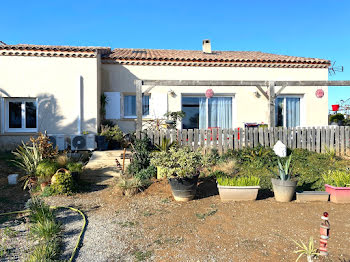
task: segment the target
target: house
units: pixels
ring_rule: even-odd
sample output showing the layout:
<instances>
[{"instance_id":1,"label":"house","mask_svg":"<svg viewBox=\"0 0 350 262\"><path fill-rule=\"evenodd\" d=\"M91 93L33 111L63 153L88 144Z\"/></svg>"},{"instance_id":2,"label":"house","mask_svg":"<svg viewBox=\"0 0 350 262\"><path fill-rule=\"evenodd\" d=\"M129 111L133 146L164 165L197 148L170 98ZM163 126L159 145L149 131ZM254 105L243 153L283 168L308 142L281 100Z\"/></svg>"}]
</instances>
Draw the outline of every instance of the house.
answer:
<instances>
[{"instance_id":1,"label":"house","mask_svg":"<svg viewBox=\"0 0 350 262\"><path fill-rule=\"evenodd\" d=\"M134 131L136 124L136 97L135 80L240 80L253 81L257 80L290 81L328 80L329 60L289 56L249 51L213 51L209 40L203 40L201 51L179 50L129 49L102 47L85 47L30 45L21 44L15 45L0 44L0 95L1 99L0 110L1 127L0 144L2 148L10 148L34 134L46 131L51 134L61 134L70 135L84 132L97 133L101 119L100 97L103 92L107 97L106 118L115 121L124 132ZM264 92L268 89L262 86L260 90L253 86L154 86L149 93L143 96L142 101L143 120L164 118L165 112L182 110L187 114L178 127L187 129L219 127L224 128L242 127L246 123L268 123L269 113ZM328 122L328 88L324 86L287 86L279 94L275 102L275 125L288 127L301 126L325 126ZM213 98L205 98L206 91L213 92Z\"/></svg>"}]
</instances>

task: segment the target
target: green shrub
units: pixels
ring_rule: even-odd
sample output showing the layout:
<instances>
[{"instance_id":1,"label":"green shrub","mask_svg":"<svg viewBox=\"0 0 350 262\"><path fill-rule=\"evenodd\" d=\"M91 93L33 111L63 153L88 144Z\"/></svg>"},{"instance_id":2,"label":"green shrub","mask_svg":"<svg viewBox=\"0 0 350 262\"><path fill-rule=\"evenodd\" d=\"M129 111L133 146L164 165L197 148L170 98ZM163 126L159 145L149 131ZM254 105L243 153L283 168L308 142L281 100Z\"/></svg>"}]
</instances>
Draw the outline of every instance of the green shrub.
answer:
<instances>
[{"instance_id":1,"label":"green shrub","mask_svg":"<svg viewBox=\"0 0 350 262\"><path fill-rule=\"evenodd\" d=\"M61 225L59 224L54 220L44 219L43 221L36 223L31 226L30 231L31 235L35 237L40 240L43 240L48 241L56 237L59 233L61 229Z\"/></svg>"},{"instance_id":2,"label":"green shrub","mask_svg":"<svg viewBox=\"0 0 350 262\"><path fill-rule=\"evenodd\" d=\"M214 178L228 176L227 173L224 172L220 170L216 170L214 171L210 173L209 173L208 177L216 177Z\"/></svg>"},{"instance_id":3,"label":"green shrub","mask_svg":"<svg viewBox=\"0 0 350 262\"><path fill-rule=\"evenodd\" d=\"M83 163L79 162L69 162L66 167L67 167L67 169L71 172L76 172L81 173L83 170Z\"/></svg>"},{"instance_id":4,"label":"green shrub","mask_svg":"<svg viewBox=\"0 0 350 262\"><path fill-rule=\"evenodd\" d=\"M219 154L217 149L211 149L210 153L204 154L202 157L202 166L205 167L210 167L215 165L221 161L221 158Z\"/></svg>"},{"instance_id":5,"label":"green shrub","mask_svg":"<svg viewBox=\"0 0 350 262\"><path fill-rule=\"evenodd\" d=\"M38 165L36 169L36 176L41 177L49 177L53 176L59 167L59 166L55 161L49 160L42 160Z\"/></svg>"},{"instance_id":6,"label":"green shrub","mask_svg":"<svg viewBox=\"0 0 350 262\"><path fill-rule=\"evenodd\" d=\"M198 174L199 168L201 167L201 163L202 159L201 154L198 150L193 152L189 147L180 147L182 148L171 147L168 152L154 152L152 155L151 164L154 166L161 167L165 168L164 173L168 178L177 177L192 177Z\"/></svg>"},{"instance_id":7,"label":"green shrub","mask_svg":"<svg viewBox=\"0 0 350 262\"><path fill-rule=\"evenodd\" d=\"M148 168L144 169L143 169L133 176L136 178L140 180L147 180L151 179L151 178L156 176L157 172L157 168L151 165Z\"/></svg>"},{"instance_id":8,"label":"green shrub","mask_svg":"<svg viewBox=\"0 0 350 262\"><path fill-rule=\"evenodd\" d=\"M57 261L58 256L59 258L60 245L59 241L57 239L53 239L53 240L47 242L36 246L29 257L26 261L29 262L44 262Z\"/></svg>"},{"instance_id":9,"label":"green shrub","mask_svg":"<svg viewBox=\"0 0 350 262\"><path fill-rule=\"evenodd\" d=\"M74 191L75 193L76 187L73 178L70 172L66 172L62 173L55 174L56 180L52 185L51 183L51 189L54 195L55 194L64 194L68 195L73 193Z\"/></svg>"},{"instance_id":10,"label":"green shrub","mask_svg":"<svg viewBox=\"0 0 350 262\"><path fill-rule=\"evenodd\" d=\"M222 176L218 176L217 179L218 184L222 186L258 186L260 183L260 178L255 176L240 176L234 177Z\"/></svg>"},{"instance_id":11,"label":"green shrub","mask_svg":"<svg viewBox=\"0 0 350 262\"><path fill-rule=\"evenodd\" d=\"M324 183L332 186L339 187L350 187L350 173L349 171L337 170L329 170L328 172L322 175L323 179L324 179Z\"/></svg>"},{"instance_id":12,"label":"green shrub","mask_svg":"<svg viewBox=\"0 0 350 262\"><path fill-rule=\"evenodd\" d=\"M101 130L100 135L102 136L106 136L106 138L108 141L112 141L113 140L118 142L122 142L123 141L123 137L124 135L122 131L121 130L118 125L111 126L107 125L103 126L102 124L101 126Z\"/></svg>"},{"instance_id":13,"label":"green shrub","mask_svg":"<svg viewBox=\"0 0 350 262\"><path fill-rule=\"evenodd\" d=\"M293 172L297 178L298 182L298 186L304 190L324 190L324 182L322 176L323 173L331 169L336 165L329 155L325 154L315 153L317 152L311 152L305 149L293 149Z\"/></svg>"},{"instance_id":14,"label":"green shrub","mask_svg":"<svg viewBox=\"0 0 350 262\"><path fill-rule=\"evenodd\" d=\"M330 115L329 117L329 121L330 123L335 122L336 122L336 123L345 119L344 115L340 113L338 113L336 114Z\"/></svg>"},{"instance_id":15,"label":"green shrub","mask_svg":"<svg viewBox=\"0 0 350 262\"><path fill-rule=\"evenodd\" d=\"M46 220L55 221L55 218L53 212L48 205L44 203L41 199L36 197L32 197L29 202L28 205L29 210L30 208L29 218L31 223L40 223Z\"/></svg>"},{"instance_id":16,"label":"green shrub","mask_svg":"<svg viewBox=\"0 0 350 262\"><path fill-rule=\"evenodd\" d=\"M132 150L133 156L132 160L127 169L129 174L135 175L143 169L147 169L150 164L150 155L153 149L154 149L149 138L146 137L142 139L136 139L132 145Z\"/></svg>"},{"instance_id":17,"label":"green shrub","mask_svg":"<svg viewBox=\"0 0 350 262\"><path fill-rule=\"evenodd\" d=\"M271 148L263 147L264 146L259 146L254 148L246 147L242 149L238 150L230 150L225 154L223 155L223 159L230 159L232 158L237 160L240 164L245 165L249 165L256 168L260 168L264 166L272 167L276 165L277 165L277 160L278 158Z\"/></svg>"}]
</instances>

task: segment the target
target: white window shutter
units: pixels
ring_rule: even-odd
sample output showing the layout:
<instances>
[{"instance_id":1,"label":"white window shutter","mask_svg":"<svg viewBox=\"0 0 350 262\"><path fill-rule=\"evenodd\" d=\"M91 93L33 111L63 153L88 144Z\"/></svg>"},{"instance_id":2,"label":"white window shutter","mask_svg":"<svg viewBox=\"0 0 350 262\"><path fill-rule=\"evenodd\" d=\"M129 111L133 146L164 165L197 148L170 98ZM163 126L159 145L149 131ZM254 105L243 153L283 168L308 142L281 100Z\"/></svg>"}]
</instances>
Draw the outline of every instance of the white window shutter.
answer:
<instances>
[{"instance_id":1,"label":"white window shutter","mask_svg":"<svg viewBox=\"0 0 350 262\"><path fill-rule=\"evenodd\" d=\"M120 92L104 92L107 98L106 111L106 119L120 119Z\"/></svg>"},{"instance_id":2,"label":"white window shutter","mask_svg":"<svg viewBox=\"0 0 350 262\"><path fill-rule=\"evenodd\" d=\"M163 119L167 117L163 116L167 113L168 109L168 97L167 93L152 93L151 96L150 110L150 114L153 118L158 119Z\"/></svg>"}]
</instances>

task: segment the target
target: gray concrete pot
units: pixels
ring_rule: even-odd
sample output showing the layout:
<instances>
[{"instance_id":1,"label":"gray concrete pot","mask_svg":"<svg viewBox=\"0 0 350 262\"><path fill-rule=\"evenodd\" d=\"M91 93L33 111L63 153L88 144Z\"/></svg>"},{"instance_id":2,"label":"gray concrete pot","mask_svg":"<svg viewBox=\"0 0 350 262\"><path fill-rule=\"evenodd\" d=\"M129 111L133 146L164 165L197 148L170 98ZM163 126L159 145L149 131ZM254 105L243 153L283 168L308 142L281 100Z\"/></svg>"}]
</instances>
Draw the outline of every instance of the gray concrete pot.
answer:
<instances>
[{"instance_id":1,"label":"gray concrete pot","mask_svg":"<svg viewBox=\"0 0 350 262\"><path fill-rule=\"evenodd\" d=\"M293 198L295 191L297 183L296 181L287 180L287 181L282 180L273 178L271 180L276 201L281 202L290 202Z\"/></svg>"},{"instance_id":2,"label":"gray concrete pot","mask_svg":"<svg viewBox=\"0 0 350 262\"><path fill-rule=\"evenodd\" d=\"M260 188L260 186L224 186L218 185L218 189L220 197L222 202L231 201L247 201L256 200L258 192Z\"/></svg>"}]
</instances>

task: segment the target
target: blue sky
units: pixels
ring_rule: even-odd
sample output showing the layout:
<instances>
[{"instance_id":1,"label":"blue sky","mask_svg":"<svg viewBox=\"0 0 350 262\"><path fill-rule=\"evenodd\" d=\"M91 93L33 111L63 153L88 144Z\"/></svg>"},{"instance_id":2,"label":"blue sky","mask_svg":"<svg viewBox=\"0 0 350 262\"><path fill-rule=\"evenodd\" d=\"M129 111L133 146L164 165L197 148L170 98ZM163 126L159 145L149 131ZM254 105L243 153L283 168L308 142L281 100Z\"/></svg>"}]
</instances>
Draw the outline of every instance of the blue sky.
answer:
<instances>
[{"instance_id":1,"label":"blue sky","mask_svg":"<svg viewBox=\"0 0 350 262\"><path fill-rule=\"evenodd\" d=\"M200 49L202 39L210 38L214 50L245 50L262 51L281 54L329 59L344 67L344 72L331 76L329 80L350 80L350 0L315 0L273 1L267 0L235 1L188 1L154 1L150 0L126 1L57 0L17 1L2 1L0 11L1 22L0 29L0 40L10 44L24 43L62 45L91 45L117 47L178 49ZM329 105L333 104L342 99L350 98L350 87L329 87Z\"/></svg>"}]
</instances>

